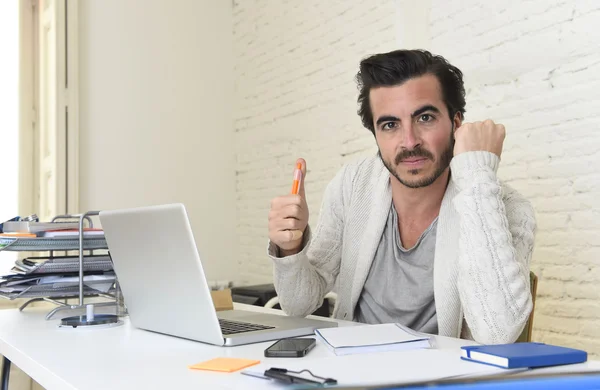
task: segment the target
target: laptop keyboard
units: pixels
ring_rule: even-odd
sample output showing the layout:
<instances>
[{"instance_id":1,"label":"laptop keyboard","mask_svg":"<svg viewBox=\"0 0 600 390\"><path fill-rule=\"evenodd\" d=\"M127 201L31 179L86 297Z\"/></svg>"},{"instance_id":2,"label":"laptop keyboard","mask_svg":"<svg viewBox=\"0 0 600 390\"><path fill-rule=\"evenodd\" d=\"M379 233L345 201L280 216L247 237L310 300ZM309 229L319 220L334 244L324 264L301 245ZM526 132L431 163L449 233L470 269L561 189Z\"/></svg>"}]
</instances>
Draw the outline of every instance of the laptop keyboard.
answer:
<instances>
[{"instance_id":1,"label":"laptop keyboard","mask_svg":"<svg viewBox=\"0 0 600 390\"><path fill-rule=\"evenodd\" d=\"M276 327L249 323L219 319L219 323L223 334L228 335L247 332L263 330L269 329L273 329Z\"/></svg>"}]
</instances>

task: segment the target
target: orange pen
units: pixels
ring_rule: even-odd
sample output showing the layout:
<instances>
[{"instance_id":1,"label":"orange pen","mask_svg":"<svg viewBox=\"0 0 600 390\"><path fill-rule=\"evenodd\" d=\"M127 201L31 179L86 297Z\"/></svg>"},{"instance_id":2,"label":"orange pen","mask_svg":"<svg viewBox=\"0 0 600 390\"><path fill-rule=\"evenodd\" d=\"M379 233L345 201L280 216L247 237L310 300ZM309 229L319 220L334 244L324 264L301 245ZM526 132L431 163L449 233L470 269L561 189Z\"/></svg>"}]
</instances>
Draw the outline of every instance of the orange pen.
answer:
<instances>
[{"instance_id":1,"label":"orange pen","mask_svg":"<svg viewBox=\"0 0 600 390\"><path fill-rule=\"evenodd\" d=\"M292 194L298 194L300 182L302 178L302 173L301 168L302 170L302 165L301 163L297 163L295 172L294 173L294 177L292 189Z\"/></svg>"}]
</instances>

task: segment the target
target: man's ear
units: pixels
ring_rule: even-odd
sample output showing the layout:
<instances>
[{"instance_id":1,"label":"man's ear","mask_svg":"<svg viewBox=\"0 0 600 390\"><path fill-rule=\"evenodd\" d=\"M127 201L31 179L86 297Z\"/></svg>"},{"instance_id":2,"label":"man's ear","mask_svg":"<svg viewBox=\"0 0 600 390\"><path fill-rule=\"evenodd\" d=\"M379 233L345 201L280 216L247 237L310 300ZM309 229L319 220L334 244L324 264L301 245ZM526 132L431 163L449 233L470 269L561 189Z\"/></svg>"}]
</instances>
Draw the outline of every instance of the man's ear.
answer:
<instances>
[{"instance_id":1,"label":"man's ear","mask_svg":"<svg viewBox=\"0 0 600 390\"><path fill-rule=\"evenodd\" d=\"M462 113L459 111L455 113L453 120L453 132L457 132L456 131L462 124L464 118L463 117Z\"/></svg>"}]
</instances>

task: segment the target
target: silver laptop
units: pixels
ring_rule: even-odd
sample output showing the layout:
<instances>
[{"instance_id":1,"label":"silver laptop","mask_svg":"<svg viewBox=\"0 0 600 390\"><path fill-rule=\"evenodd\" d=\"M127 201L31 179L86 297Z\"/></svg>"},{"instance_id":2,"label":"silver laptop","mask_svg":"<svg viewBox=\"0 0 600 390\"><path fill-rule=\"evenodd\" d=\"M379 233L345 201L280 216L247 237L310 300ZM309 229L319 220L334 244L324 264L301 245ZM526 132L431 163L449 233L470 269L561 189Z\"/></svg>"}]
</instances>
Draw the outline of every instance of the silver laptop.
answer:
<instances>
[{"instance_id":1,"label":"silver laptop","mask_svg":"<svg viewBox=\"0 0 600 390\"><path fill-rule=\"evenodd\" d=\"M185 208L183 204L174 204L100 212L100 219L129 314L131 323L136 327L152 331L216 345L232 346L312 334L314 329L338 326L335 322L283 316L237 310L216 312Z\"/></svg>"}]
</instances>

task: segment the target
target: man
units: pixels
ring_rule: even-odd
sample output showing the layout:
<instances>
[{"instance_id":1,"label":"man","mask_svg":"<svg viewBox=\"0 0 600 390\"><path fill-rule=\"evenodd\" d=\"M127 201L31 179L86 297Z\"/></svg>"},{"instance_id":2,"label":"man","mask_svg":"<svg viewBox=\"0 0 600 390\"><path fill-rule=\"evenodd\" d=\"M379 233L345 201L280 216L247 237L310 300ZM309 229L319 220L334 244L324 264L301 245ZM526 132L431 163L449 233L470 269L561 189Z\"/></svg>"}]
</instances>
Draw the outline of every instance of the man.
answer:
<instances>
[{"instance_id":1,"label":"man","mask_svg":"<svg viewBox=\"0 0 600 390\"><path fill-rule=\"evenodd\" d=\"M504 127L491 121L464 123L465 93L461 71L439 56L421 50L401 50L369 57L361 62L357 80L359 87L359 112L364 126L373 133L379 150L378 156L344 166L326 188L319 223L313 233L308 225L308 211L302 182L299 194L274 198L269 215L269 254L274 263L274 280L282 308L290 315L306 316L321 305L325 294L337 283L338 302L334 317L341 319L372 323L398 322L419 331L447 336L469 338L485 344L514 342L522 331L532 309L529 281L529 264L534 244L535 218L531 205L515 191L499 181L496 175L505 135ZM300 158L302 177L306 176L306 162Z\"/></svg>"}]
</instances>

